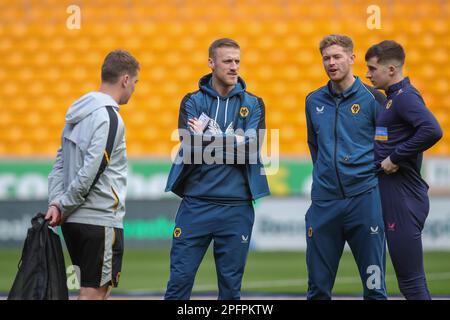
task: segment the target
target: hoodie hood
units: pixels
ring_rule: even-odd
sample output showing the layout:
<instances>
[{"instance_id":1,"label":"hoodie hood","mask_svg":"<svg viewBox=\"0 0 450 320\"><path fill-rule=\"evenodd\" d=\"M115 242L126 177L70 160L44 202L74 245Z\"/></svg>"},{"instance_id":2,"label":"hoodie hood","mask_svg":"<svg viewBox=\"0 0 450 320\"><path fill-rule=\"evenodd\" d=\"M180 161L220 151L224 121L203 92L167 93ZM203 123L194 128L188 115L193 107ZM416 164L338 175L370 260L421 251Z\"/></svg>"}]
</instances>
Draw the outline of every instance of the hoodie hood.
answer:
<instances>
[{"instance_id":1,"label":"hoodie hood","mask_svg":"<svg viewBox=\"0 0 450 320\"><path fill-rule=\"evenodd\" d=\"M229 92L227 96L223 97L212 87L212 73L211 73L202 77L199 81L199 86L200 90L205 92L209 95L215 98L218 97L225 99L230 98L240 93L245 91L246 87L246 85L244 81L241 77L238 77L238 79L237 83L233 89L233 90Z\"/></svg>"},{"instance_id":2,"label":"hoodie hood","mask_svg":"<svg viewBox=\"0 0 450 320\"><path fill-rule=\"evenodd\" d=\"M84 95L72 104L68 111L67 111L65 119L68 124L74 124L79 122L92 113L98 109L107 106L112 106L118 110L120 109L117 103L112 97L107 94L100 92L91 92Z\"/></svg>"}]
</instances>

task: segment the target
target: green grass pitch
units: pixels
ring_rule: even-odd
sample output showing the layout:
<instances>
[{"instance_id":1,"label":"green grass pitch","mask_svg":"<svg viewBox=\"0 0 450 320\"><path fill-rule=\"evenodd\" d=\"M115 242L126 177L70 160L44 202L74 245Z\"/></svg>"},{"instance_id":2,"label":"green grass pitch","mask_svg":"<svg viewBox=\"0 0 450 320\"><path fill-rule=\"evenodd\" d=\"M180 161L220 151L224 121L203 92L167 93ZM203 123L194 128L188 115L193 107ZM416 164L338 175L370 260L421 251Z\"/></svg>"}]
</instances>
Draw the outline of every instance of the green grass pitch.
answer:
<instances>
[{"instance_id":1,"label":"green grass pitch","mask_svg":"<svg viewBox=\"0 0 450 320\"><path fill-rule=\"evenodd\" d=\"M244 276L242 288L243 292L278 294L305 294L307 287L307 276L304 252L250 252ZM125 251L119 288L115 292L128 292L132 293L147 292L164 293L169 273L169 249L164 250L129 249ZM425 267L429 288L432 295L450 295L450 252L443 252L431 251L425 253ZM333 293L343 295L361 295L362 287L354 260L350 252L344 252L339 268ZM16 271L21 252L17 249L0 249L0 292L6 294L11 287ZM208 292L217 292L216 275L212 253L209 249L199 269L193 291L197 293ZM391 262L388 258L387 262L386 281L389 295L398 295L399 291ZM66 265L71 264L66 252Z\"/></svg>"}]
</instances>

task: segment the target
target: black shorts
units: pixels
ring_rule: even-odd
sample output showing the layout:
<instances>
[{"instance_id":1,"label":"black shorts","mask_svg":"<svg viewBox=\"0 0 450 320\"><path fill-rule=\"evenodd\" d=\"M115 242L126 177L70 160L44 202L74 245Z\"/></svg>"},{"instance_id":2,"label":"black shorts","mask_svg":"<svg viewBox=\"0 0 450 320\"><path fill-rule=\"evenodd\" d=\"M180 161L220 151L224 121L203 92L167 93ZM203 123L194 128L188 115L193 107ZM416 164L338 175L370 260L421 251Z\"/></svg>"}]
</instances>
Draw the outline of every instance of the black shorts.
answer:
<instances>
[{"instance_id":1,"label":"black shorts","mask_svg":"<svg viewBox=\"0 0 450 320\"><path fill-rule=\"evenodd\" d=\"M61 227L66 245L73 264L79 267L81 279L79 279L81 287L90 287L97 288L105 286L110 286L117 287L120 275L124 248L123 229L93 225L76 223L64 223Z\"/></svg>"}]
</instances>

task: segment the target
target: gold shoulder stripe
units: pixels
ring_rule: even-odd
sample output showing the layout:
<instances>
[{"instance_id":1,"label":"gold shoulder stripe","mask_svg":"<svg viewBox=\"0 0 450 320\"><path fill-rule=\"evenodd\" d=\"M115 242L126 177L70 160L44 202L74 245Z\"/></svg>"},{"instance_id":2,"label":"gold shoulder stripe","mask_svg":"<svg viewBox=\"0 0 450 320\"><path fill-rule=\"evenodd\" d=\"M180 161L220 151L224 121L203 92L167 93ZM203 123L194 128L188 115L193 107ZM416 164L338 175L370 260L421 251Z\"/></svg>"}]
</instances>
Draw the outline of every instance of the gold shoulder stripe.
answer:
<instances>
[{"instance_id":1,"label":"gold shoulder stripe","mask_svg":"<svg viewBox=\"0 0 450 320\"><path fill-rule=\"evenodd\" d=\"M105 148L104 153L105 157L107 161L108 164L110 160L109 161L109 157Z\"/></svg>"}]
</instances>

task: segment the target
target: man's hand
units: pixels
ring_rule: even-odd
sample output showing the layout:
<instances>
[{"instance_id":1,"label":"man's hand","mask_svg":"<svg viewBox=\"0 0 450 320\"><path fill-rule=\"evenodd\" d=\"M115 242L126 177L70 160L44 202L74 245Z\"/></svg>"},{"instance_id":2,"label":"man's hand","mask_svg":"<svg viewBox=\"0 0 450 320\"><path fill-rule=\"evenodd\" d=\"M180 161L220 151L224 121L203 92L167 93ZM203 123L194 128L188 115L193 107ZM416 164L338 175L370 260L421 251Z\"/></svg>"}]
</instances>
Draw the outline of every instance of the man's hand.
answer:
<instances>
[{"instance_id":1,"label":"man's hand","mask_svg":"<svg viewBox=\"0 0 450 320\"><path fill-rule=\"evenodd\" d=\"M245 140L245 136L238 135L234 136L236 137L236 141L238 144L244 142Z\"/></svg>"},{"instance_id":2,"label":"man's hand","mask_svg":"<svg viewBox=\"0 0 450 320\"><path fill-rule=\"evenodd\" d=\"M225 132L225 135L232 135L234 134L233 123L232 121L227 128Z\"/></svg>"},{"instance_id":3,"label":"man's hand","mask_svg":"<svg viewBox=\"0 0 450 320\"><path fill-rule=\"evenodd\" d=\"M388 157L381 162L381 167L384 171L387 174L391 174L397 172L399 168L399 166L393 163L390 159L390 157Z\"/></svg>"},{"instance_id":4,"label":"man's hand","mask_svg":"<svg viewBox=\"0 0 450 320\"><path fill-rule=\"evenodd\" d=\"M47 213L45 217L45 220L50 220L49 225L53 227L61 224L62 216L62 215L59 209L56 205L51 205L48 209Z\"/></svg>"},{"instance_id":5,"label":"man's hand","mask_svg":"<svg viewBox=\"0 0 450 320\"><path fill-rule=\"evenodd\" d=\"M210 120L208 124L208 128L207 132L208 132L213 135L219 135L223 134L223 133L219 125L216 121L212 120Z\"/></svg>"},{"instance_id":6,"label":"man's hand","mask_svg":"<svg viewBox=\"0 0 450 320\"><path fill-rule=\"evenodd\" d=\"M194 133L203 133L202 122L196 118L192 118L194 119L189 119L188 122L189 126Z\"/></svg>"}]
</instances>

